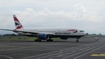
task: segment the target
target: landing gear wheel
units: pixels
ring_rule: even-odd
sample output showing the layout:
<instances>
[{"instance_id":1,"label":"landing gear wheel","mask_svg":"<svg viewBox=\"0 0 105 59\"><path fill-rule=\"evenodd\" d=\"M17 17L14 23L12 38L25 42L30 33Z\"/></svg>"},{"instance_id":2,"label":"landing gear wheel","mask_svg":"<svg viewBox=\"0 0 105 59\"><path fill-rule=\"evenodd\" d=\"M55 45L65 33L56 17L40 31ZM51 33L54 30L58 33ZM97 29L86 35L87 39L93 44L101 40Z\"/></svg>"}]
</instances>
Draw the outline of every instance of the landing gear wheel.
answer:
<instances>
[{"instance_id":1,"label":"landing gear wheel","mask_svg":"<svg viewBox=\"0 0 105 59\"><path fill-rule=\"evenodd\" d=\"M79 42L79 39L77 39L76 42Z\"/></svg>"},{"instance_id":2,"label":"landing gear wheel","mask_svg":"<svg viewBox=\"0 0 105 59\"><path fill-rule=\"evenodd\" d=\"M79 42L79 38L77 38L76 42Z\"/></svg>"}]
</instances>

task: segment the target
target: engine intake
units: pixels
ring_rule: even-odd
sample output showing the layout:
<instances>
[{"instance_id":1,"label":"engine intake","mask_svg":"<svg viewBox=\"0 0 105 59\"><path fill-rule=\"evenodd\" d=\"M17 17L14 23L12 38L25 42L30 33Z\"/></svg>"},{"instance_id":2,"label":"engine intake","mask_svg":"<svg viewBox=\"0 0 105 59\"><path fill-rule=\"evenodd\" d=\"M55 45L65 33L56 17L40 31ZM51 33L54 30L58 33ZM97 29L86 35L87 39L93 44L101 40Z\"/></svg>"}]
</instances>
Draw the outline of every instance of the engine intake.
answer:
<instances>
[{"instance_id":1,"label":"engine intake","mask_svg":"<svg viewBox=\"0 0 105 59\"><path fill-rule=\"evenodd\" d=\"M39 34L38 37L40 39L47 39L48 37L48 35L46 34Z\"/></svg>"}]
</instances>

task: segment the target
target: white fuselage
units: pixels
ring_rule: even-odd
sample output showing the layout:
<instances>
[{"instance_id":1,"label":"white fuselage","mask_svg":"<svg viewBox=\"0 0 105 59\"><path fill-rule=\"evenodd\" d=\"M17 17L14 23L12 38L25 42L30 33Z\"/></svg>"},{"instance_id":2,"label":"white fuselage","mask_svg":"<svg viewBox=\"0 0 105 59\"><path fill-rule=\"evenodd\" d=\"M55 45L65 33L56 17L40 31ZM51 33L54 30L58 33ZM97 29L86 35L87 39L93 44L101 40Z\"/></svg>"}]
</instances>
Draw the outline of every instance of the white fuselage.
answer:
<instances>
[{"instance_id":1,"label":"white fuselage","mask_svg":"<svg viewBox=\"0 0 105 59\"><path fill-rule=\"evenodd\" d=\"M32 35L32 34L49 34L54 36L68 36L69 37L69 36L84 36L85 34L83 30L77 30L77 29L17 29L16 31L20 31L20 32L16 32L20 34L24 34L24 35ZM76 32L73 31L69 31L69 30L76 30ZM22 32L21 32L22 31Z\"/></svg>"}]
</instances>

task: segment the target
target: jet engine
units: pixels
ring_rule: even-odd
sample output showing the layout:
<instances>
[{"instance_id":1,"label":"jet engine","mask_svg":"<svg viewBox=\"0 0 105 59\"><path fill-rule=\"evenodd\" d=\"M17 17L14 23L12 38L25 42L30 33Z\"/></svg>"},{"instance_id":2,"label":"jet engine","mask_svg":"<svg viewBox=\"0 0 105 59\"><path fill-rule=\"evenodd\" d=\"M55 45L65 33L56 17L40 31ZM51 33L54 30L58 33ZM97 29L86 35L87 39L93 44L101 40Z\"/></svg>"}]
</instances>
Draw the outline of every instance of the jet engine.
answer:
<instances>
[{"instance_id":1,"label":"jet engine","mask_svg":"<svg viewBox=\"0 0 105 59\"><path fill-rule=\"evenodd\" d=\"M38 38L41 39L46 39L44 40L48 39L48 35L46 34L38 34Z\"/></svg>"}]
</instances>

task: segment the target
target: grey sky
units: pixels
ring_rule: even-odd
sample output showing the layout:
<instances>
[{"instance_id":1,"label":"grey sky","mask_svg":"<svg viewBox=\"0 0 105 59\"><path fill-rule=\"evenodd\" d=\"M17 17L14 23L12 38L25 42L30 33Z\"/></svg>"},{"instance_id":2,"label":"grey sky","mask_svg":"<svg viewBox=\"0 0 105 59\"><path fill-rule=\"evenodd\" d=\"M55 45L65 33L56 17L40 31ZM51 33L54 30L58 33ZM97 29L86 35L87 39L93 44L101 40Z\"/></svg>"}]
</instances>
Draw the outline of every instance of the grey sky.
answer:
<instances>
[{"instance_id":1,"label":"grey sky","mask_svg":"<svg viewBox=\"0 0 105 59\"><path fill-rule=\"evenodd\" d=\"M105 30L104 32L105 26L104 27L105 19L105 0L0 0L0 28L13 28L11 29L15 28L12 16L13 14L17 15L17 16L25 28L29 28L44 27L60 27L73 28L82 29L89 33L101 33L105 34Z\"/></svg>"}]
</instances>

